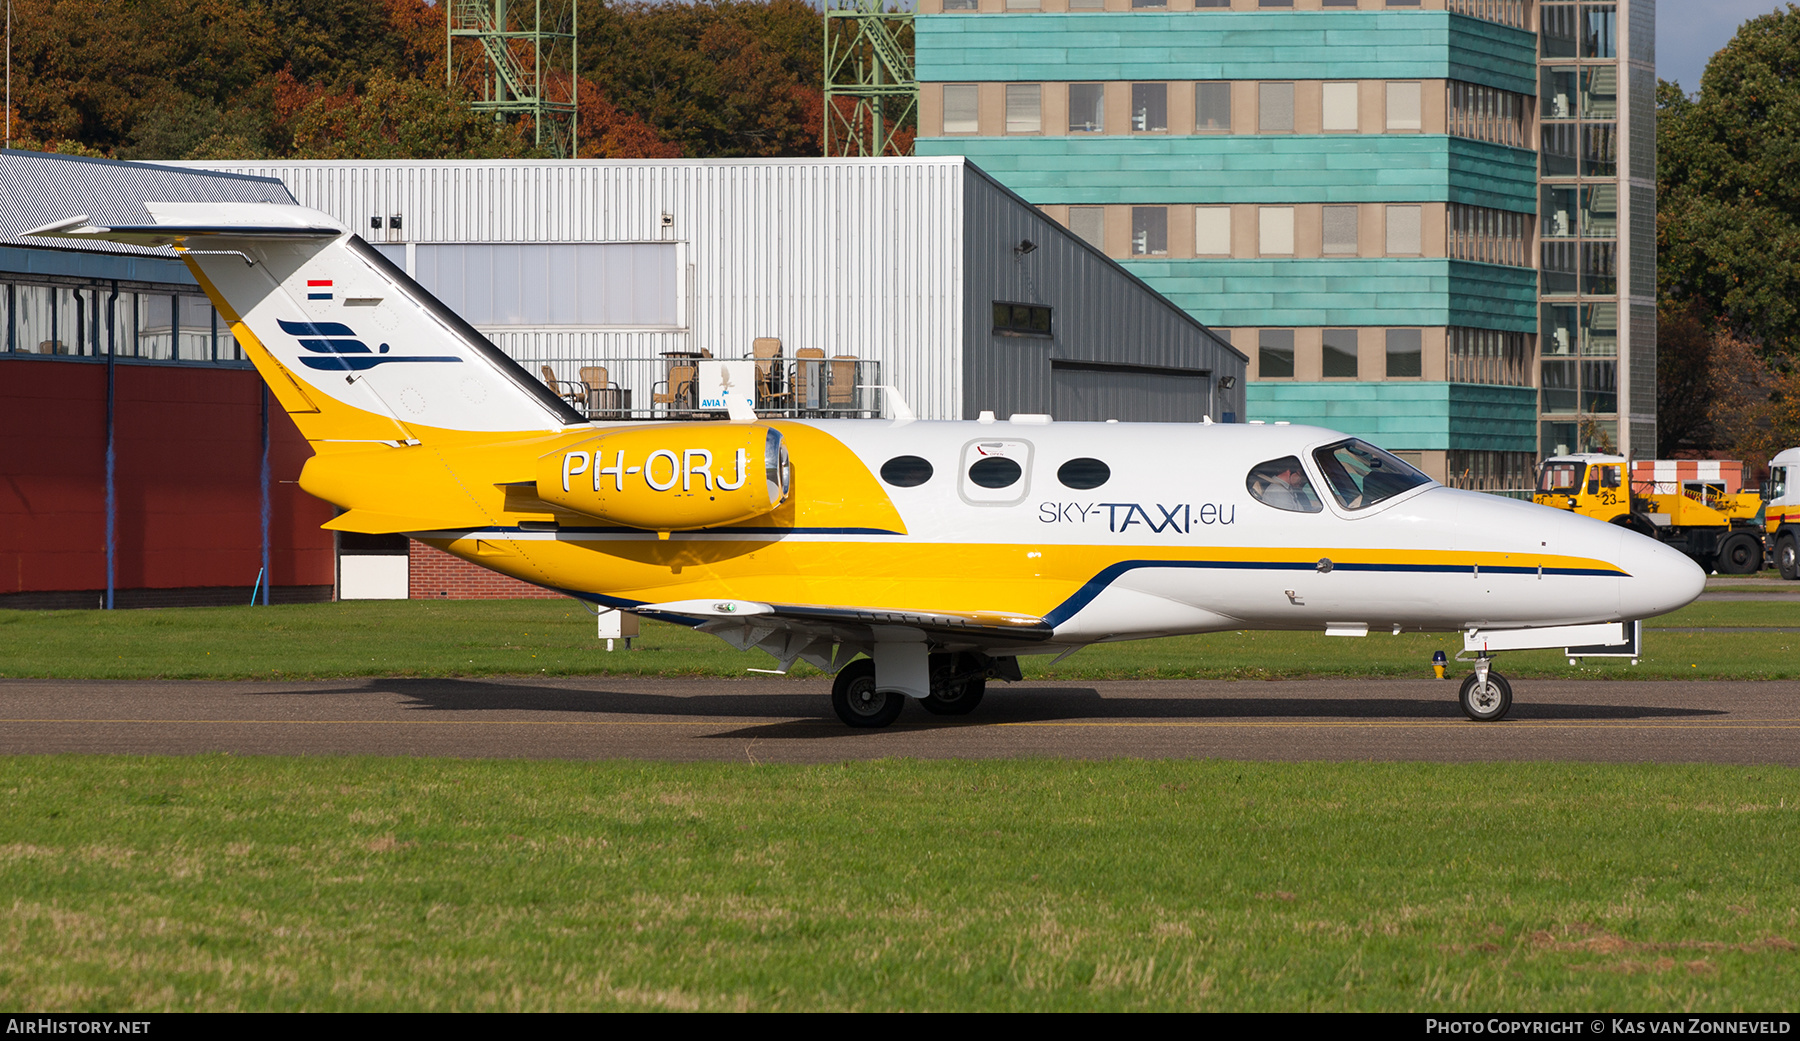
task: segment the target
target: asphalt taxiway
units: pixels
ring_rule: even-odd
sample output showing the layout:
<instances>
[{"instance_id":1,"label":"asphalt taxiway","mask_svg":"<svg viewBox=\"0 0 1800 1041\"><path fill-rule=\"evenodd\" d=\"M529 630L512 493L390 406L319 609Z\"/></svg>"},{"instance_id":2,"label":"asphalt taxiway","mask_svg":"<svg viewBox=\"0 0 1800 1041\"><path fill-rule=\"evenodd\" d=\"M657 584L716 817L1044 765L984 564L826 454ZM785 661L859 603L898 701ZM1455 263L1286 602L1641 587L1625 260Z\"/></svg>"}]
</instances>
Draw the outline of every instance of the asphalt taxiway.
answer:
<instances>
[{"instance_id":1,"label":"asphalt taxiway","mask_svg":"<svg viewBox=\"0 0 1800 1041\"><path fill-rule=\"evenodd\" d=\"M0 680L0 754L262 754L641 759L819 762L869 758L1126 757L1310 760L1703 762L1800 766L1800 682L1514 680L1515 704L1509 719L1494 724L1465 720L1455 700L1455 681L1391 680L1038 682L991 685L987 699L969 717L936 717L911 704L893 727L876 731L847 729L832 715L824 680L600 677L500 679L361 679L315 682Z\"/></svg>"}]
</instances>

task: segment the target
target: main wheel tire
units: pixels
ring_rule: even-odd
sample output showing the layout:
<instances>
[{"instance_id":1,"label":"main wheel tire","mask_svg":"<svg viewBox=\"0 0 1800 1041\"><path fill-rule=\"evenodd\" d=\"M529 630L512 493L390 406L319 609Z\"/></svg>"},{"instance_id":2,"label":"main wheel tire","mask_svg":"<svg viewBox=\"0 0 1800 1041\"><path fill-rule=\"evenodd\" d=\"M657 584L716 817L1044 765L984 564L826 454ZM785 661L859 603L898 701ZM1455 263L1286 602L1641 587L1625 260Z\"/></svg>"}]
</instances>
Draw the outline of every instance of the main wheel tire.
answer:
<instances>
[{"instance_id":1,"label":"main wheel tire","mask_svg":"<svg viewBox=\"0 0 1800 1041\"><path fill-rule=\"evenodd\" d=\"M1499 673L1489 670L1485 684L1480 681L1478 674L1472 673L1466 677L1460 688L1459 699L1463 709L1470 719L1483 722L1501 720L1510 710L1512 695L1509 683Z\"/></svg>"},{"instance_id":2,"label":"main wheel tire","mask_svg":"<svg viewBox=\"0 0 1800 1041\"><path fill-rule=\"evenodd\" d=\"M983 675L971 675L962 681L951 683L961 660L960 654L931 654L931 695L918 700L919 707L933 715L967 715L981 703L981 694L988 692L988 678Z\"/></svg>"},{"instance_id":3,"label":"main wheel tire","mask_svg":"<svg viewBox=\"0 0 1800 1041\"><path fill-rule=\"evenodd\" d=\"M834 680L832 692L832 707L842 722L853 728L881 728L891 724L898 716L904 704L905 696L897 692L877 692L875 666L870 658L858 658L844 667Z\"/></svg>"},{"instance_id":4,"label":"main wheel tire","mask_svg":"<svg viewBox=\"0 0 1800 1041\"><path fill-rule=\"evenodd\" d=\"M1782 535L1777 541L1775 554L1776 564L1782 579L1791 581L1800 580L1800 543L1791 535Z\"/></svg>"},{"instance_id":5,"label":"main wheel tire","mask_svg":"<svg viewBox=\"0 0 1800 1041\"><path fill-rule=\"evenodd\" d=\"M1716 563L1720 574L1740 575L1757 573L1762 568L1762 546L1753 536L1741 532L1729 536L1721 547Z\"/></svg>"}]
</instances>

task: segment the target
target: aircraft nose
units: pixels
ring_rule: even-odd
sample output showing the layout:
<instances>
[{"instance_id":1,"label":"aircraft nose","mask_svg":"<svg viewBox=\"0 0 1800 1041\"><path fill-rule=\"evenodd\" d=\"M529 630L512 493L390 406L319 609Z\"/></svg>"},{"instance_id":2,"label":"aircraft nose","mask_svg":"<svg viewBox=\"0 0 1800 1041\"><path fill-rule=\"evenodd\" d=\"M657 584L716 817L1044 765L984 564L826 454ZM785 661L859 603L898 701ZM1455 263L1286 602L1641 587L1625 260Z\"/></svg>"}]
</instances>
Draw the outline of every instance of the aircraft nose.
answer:
<instances>
[{"instance_id":1,"label":"aircraft nose","mask_svg":"<svg viewBox=\"0 0 1800 1041\"><path fill-rule=\"evenodd\" d=\"M1631 577L1620 579L1620 610L1625 619L1641 619L1670 612L1693 602L1704 590L1706 573L1687 556L1653 539L1628 531L1622 531L1617 564Z\"/></svg>"}]
</instances>

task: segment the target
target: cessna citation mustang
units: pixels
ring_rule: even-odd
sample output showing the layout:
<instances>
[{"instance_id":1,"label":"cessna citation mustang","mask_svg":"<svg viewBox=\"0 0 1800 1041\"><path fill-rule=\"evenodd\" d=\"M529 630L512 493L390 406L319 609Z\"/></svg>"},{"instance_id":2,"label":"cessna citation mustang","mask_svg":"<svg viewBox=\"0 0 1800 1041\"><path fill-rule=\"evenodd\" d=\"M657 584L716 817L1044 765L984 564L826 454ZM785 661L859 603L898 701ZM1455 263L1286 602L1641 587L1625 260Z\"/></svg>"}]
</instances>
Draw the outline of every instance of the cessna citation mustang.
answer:
<instances>
[{"instance_id":1,"label":"cessna citation mustang","mask_svg":"<svg viewBox=\"0 0 1800 1041\"><path fill-rule=\"evenodd\" d=\"M1496 650L1625 642L1629 622L1685 606L1702 592L1704 573L1683 555L1624 528L1526 503L1442 487L1394 456L1341 433L1304 426L1051 423L1042 415L999 422L919 422L906 413L891 422L758 419L744 396L731 397L728 422L590 423L362 240L322 213L295 205L147 203L156 225L102 228L79 216L31 234L176 248L314 451L299 484L345 511L326 527L362 533L403 533L477 564L601 606L679 622L749 648L835 672L833 708L850 727L887 726L911 697L932 713L957 716L976 707L990 678L1019 679L1018 654L1065 654L1092 643L1224 630L1461 631L1475 665L1459 696L1470 718L1496 721L1510 709L1510 686L1489 664Z\"/></svg>"}]
</instances>

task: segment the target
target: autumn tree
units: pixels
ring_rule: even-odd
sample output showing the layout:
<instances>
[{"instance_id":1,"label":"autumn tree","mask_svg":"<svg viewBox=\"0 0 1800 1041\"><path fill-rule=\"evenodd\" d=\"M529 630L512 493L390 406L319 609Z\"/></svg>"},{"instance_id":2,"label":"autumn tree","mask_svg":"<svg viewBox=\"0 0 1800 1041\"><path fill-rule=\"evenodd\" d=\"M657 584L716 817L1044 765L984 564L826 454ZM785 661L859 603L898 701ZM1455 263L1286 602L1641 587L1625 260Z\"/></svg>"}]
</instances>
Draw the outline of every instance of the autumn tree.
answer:
<instances>
[{"instance_id":1,"label":"autumn tree","mask_svg":"<svg viewBox=\"0 0 1800 1041\"><path fill-rule=\"evenodd\" d=\"M1749 20L1709 62L1696 97L1685 97L1674 84L1658 84L1658 230L1660 295L1708 319L1715 319L1769 356L1800 350L1800 10L1790 3L1786 10Z\"/></svg>"},{"instance_id":2,"label":"autumn tree","mask_svg":"<svg viewBox=\"0 0 1800 1041\"><path fill-rule=\"evenodd\" d=\"M822 149L822 15L801 0L602 4L601 0L583 0L579 13L584 39L582 70L618 108L634 114L687 155L711 157L818 156Z\"/></svg>"}]
</instances>

